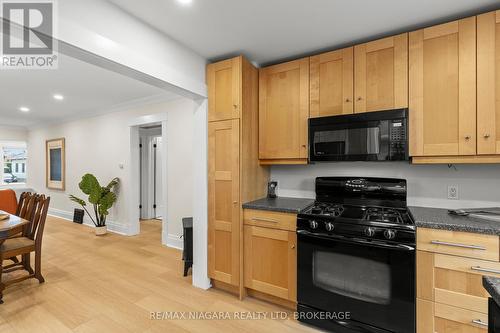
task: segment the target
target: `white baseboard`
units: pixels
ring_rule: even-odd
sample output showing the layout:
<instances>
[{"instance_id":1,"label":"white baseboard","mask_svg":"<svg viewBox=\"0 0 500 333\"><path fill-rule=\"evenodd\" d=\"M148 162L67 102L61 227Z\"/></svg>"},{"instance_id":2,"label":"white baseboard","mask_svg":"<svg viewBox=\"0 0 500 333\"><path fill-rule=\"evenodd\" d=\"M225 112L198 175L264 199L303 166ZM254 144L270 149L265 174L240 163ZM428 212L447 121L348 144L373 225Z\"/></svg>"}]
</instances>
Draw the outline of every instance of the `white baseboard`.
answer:
<instances>
[{"instance_id":1,"label":"white baseboard","mask_svg":"<svg viewBox=\"0 0 500 333\"><path fill-rule=\"evenodd\" d=\"M106 223L108 231L118 234L123 235L129 235L129 229L128 225L120 224L113 221L108 220ZM73 222L73 214L74 213L54 208L49 208L48 215L49 215ZM90 221L86 215L84 218L84 225L94 228L95 227L91 221Z\"/></svg>"},{"instance_id":2,"label":"white baseboard","mask_svg":"<svg viewBox=\"0 0 500 333\"><path fill-rule=\"evenodd\" d=\"M183 240L180 236L171 234L168 234L166 238L166 243L165 245L169 247L174 248L181 250L183 250Z\"/></svg>"}]
</instances>

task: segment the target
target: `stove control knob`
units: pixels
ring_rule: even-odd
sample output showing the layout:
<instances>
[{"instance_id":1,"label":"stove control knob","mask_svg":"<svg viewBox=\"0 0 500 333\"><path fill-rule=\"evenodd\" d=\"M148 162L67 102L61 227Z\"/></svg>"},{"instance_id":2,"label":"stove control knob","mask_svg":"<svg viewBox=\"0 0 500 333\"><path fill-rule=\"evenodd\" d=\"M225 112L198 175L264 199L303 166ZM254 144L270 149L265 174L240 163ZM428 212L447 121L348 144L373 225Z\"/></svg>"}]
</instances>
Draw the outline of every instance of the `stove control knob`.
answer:
<instances>
[{"instance_id":1,"label":"stove control knob","mask_svg":"<svg viewBox=\"0 0 500 333\"><path fill-rule=\"evenodd\" d=\"M375 234L375 229L371 227L369 227L365 229L365 235L369 237L373 237Z\"/></svg>"},{"instance_id":2,"label":"stove control knob","mask_svg":"<svg viewBox=\"0 0 500 333\"><path fill-rule=\"evenodd\" d=\"M384 231L384 237L389 240L391 240L395 238L396 236L396 231L388 229Z\"/></svg>"},{"instance_id":3,"label":"stove control knob","mask_svg":"<svg viewBox=\"0 0 500 333\"><path fill-rule=\"evenodd\" d=\"M325 227L328 232L330 232L334 230L334 224L330 222L326 223Z\"/></svg>"},{"instance_id":4,"label":"stove control knob","mask_svg":"<svg viewBox=\"0 0 500 333\"><path fill-rule=\"evenodd\" d=\"M317 229L318 227L319 226L317 221L313 220L308 224L310 224L310 228L313 229Z\"/></svg>"}]
</instances>

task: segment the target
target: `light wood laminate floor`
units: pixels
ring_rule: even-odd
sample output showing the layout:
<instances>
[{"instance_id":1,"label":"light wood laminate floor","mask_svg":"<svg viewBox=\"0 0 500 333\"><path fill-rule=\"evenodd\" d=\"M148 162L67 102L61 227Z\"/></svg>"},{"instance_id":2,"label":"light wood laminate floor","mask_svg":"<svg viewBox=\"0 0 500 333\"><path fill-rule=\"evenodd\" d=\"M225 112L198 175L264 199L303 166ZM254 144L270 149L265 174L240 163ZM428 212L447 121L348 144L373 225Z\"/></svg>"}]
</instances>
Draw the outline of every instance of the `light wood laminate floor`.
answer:
<instances>
[{"instance_id":1,"label":"light wood laminate floor","mask_svg":"<svg viewBox=\"0 0 500 333\"><path fill-rule=\"evenodd\" d=\"M182 278L181 252L160 245L161 223L157 221L141 221L141 235L128 237L111 234L96 238L91 228L48 216L44 235L42 255L42 271L46 281L43 285L33 279L8 287L4 293L4 304L0 305L0 332L18 333L95 332L228 332L250 333L257 332L318 332L291 319L231 320L150 320L150 311L171 312L176 311L191 312L202 311L257 312L267 313L287 310L249 297L242 302L235 297L224 292L211 289L206 291L192 287L190 277Z\"/></svg>"}]
</instances>

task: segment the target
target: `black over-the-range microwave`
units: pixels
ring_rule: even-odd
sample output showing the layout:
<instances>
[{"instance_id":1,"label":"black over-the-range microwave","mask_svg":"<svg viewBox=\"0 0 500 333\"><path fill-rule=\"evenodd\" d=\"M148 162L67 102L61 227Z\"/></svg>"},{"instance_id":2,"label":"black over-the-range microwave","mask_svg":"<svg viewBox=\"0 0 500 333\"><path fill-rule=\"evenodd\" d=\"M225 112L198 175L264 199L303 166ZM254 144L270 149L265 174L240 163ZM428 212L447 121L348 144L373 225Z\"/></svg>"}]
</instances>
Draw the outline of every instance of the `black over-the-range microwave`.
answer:
<instances>
[{"instance_id":1,"label":"black over-the-range microwave","mask_svg":"<svg viewBox=\"0 0 500 333\"><path fill-rule=\"evenodd\" d=\"M408 160L408 109L396 109L392 110L315 118L309 119L309 162L332 161L395 161Z\"/></svg>"}]
</instances>

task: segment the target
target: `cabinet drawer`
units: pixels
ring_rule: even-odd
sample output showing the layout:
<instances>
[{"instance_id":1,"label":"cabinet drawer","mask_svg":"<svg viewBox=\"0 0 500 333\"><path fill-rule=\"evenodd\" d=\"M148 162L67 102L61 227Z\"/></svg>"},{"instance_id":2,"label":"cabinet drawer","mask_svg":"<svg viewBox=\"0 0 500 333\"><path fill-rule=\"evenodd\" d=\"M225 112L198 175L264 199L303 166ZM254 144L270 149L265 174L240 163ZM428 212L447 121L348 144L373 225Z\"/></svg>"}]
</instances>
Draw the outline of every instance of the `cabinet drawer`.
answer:
<instances>
[{"instance_id":1,"label":"cabinet drawer","mask_svg":"<svg viewBox=\"0 0 500 333\"><path fill-rule=\"evenodd\" d=\"M437 302L452 305L458 305L462 308L487 314L488 310L488 299L489 295L482 285L482 276L485 275L500 277L500 263L488 261L451 256L447 255L434 254L434 300Z\"/></svg>"},{"instance_id":2,"label":"cabinet drawer","mask_svg":"<svg viewBox=\"0 0 500 333\"><path fill-rule=\"evenodd\" d=\"M272 211L254 210L248 209L244 209L244 224L249 225L269 228L285 230L294 231L296 230L297 216L296 214L276 212Z\"/></svg>"},{"instance_id":3,"label":"cabinet drawer","mask_svg":"<svg viewBox=\"0 0 500 333\"><path fill-rule=\"evenodd\" d=\"M480 333L487 332L487 314L480 313L443 304L435 303L434 314L434 328L435 332L440 333L456 332L461 333Z\"/></svg>"},{"instance_id":4,"label":"cabinet drawer","mask_svg":"<svg viewBox=\"0 0 500 333\"><path fill-rule=\"evenodd\" d=\"M417 249L420 250L433 252L488 260L499 262L499 236L487 235L453 231L419 228L417 231Z\"/></svg>"}]
</instances>

